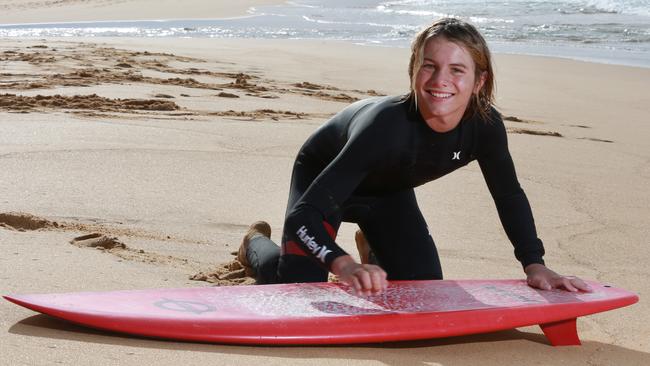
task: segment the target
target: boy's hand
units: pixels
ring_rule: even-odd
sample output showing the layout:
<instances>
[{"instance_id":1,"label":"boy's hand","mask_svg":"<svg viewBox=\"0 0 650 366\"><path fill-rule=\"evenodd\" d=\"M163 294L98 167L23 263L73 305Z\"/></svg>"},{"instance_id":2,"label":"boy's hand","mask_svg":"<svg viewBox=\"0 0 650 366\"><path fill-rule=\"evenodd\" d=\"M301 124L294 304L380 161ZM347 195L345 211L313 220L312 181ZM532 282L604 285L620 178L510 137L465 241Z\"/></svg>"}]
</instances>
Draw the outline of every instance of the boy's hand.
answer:
<instances>
[{"instance_id":1,"label":"boy's hand","mask_svg":"<svg viewBox=\"0 0 650 366\"><path fill-rule=\"evenodd\" d=\"M591 287L578 277L572 276L566 276L560 275L541 264L534 263L527 266L524 271L527 275L527 281L529 286L544 290L549 290L557 288L563 288L568 291L575 292L579 291L592 292Z\"/></svg>"},{"instance_id":2,"label":"boy's hand","mask_svg":"<svg viewBox=\"0 0 650 366\"><path fill-rule=\"evenodd\" d=\"M380 294L388 287L387 274L380 266L369 264L357 264L351 256L347 255L336 258L332 264L332 272L337 275L340 281L349 285L354 289L356 294L371 295L375 295Z\"/></svg>"}]
</instances>

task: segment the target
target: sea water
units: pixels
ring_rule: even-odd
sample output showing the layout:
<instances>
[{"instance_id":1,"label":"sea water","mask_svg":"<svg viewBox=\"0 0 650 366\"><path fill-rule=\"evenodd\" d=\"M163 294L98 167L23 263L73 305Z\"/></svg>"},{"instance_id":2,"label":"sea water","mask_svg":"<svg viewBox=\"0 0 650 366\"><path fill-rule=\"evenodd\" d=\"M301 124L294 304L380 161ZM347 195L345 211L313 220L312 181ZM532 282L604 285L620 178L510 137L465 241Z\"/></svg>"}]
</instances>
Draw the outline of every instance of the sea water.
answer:
<instances>
[{"instance_id":1,"label":"sea water","mask_svg":"<svg viewBox=\"0 0 650 366\"><path fill-rule=\"evenodd\" d=\"M459 17L476 25L484 35L495 52L556 56L608 63L650 67L650 0L401 0L391 1L369 0L294 0L275 6L262 6L249 9L247 16L227 19L132 21L114 21L67 23L0 25L0 37L63 37L68 36L91 37L191 37L343 40L360 44L397 47L408 47L414 35L422 28L436 19L445 16Z\"/></svg>"}]
</instances>

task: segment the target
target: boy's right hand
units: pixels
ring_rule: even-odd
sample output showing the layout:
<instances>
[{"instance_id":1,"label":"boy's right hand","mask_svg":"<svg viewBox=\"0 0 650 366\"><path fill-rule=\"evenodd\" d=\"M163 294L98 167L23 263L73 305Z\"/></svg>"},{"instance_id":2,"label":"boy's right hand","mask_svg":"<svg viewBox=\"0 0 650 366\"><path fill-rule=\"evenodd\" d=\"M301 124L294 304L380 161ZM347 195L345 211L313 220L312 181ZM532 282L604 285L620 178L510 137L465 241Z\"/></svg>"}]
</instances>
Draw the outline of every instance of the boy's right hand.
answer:
<instances>
[{"instance_id":1,"label":"boy's right hand","mask_svg":"<svg viewBox=\"0 0 650 366\"><path fill-rule=\"evenodd\" d=\"M358 264L350 255L346 255L336 258L333 262L331 268L333 273L338 276L340 281L351 286L354 290L356 294L371 295L377 295L382 293L388 286L387 275L385 271L379 266L370 264Z\"/></svg>"}]
</instances>

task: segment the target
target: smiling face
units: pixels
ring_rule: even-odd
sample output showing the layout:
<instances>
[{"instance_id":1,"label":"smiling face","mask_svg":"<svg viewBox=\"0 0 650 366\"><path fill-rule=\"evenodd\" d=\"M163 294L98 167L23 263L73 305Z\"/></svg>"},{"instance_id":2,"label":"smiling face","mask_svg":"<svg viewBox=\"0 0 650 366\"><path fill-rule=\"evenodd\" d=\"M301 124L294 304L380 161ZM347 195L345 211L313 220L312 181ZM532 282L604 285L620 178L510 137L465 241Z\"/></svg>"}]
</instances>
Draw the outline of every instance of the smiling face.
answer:
<instances>
[{"instance_id":1,"label":"smiling face","mask_svg":"<svg viewBox=\"0 0 650 366\"><path fill-rule=\"evenodd\" d=\"M476 77L474 61L468 51L463 47L442 37L434 37L427 41L423 54L423 61L415 76L414 90L417 95L417 105L421 115L431 129L437 132L447 132L456 127L464 115L472 95L480 90L485 80L485 73L481 73L479 78Z\"/></svg>"}]
</instances>

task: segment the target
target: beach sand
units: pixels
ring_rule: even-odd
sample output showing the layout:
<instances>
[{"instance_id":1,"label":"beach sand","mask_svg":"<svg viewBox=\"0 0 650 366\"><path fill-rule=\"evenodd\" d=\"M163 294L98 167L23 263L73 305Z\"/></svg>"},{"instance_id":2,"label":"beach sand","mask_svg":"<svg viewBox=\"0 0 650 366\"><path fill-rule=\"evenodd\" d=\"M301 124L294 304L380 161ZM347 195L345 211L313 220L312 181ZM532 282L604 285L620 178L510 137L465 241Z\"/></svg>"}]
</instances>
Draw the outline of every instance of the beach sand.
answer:
<instances>
[{"instance_id":1,"label":"beach sand","mask_svg":"<svg viewBox=\"0 0 650 366\"><path fill-rule=\"evenodd\" d=\"M271 222L274 240L279 240L293 158L306 137L330 116L356 99L406 92L408 50L357 46L338 42L192 39L69 38L40 40L3 39L0 44L0 264L0 294L85 291L200 286L251 282L236 274L233 254L250 222L262 219ZM578 326L584 344L580 347L550 348L537 327L465 337L374 345L327 347L242 347L149 340L90 330L46 317L1 300L0 305L0 353L7 365L100 364L202 364L503 365L646 365L650 363L650 307L644 299L650 293L648 237L650 161L648 114L650 70L539 57L496 55L498 106L506 118L510 147L520 179L533 208L539 234L545 244L547 265L556 271L610 283L638 293L642 301L631 307L579 319ZM417 189L419 202L438 246L446 279L523 278L476 162L450 175ZM339 244L354 254L353 226L345 223L339 233ZM16 9L11 21L33 21ZM116 7L146 2L114 2ZM70 1L70 10L87 3Z\"/></svg>"}]
</instances>

